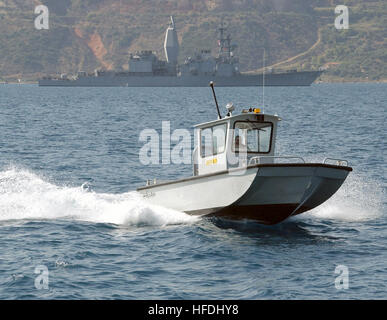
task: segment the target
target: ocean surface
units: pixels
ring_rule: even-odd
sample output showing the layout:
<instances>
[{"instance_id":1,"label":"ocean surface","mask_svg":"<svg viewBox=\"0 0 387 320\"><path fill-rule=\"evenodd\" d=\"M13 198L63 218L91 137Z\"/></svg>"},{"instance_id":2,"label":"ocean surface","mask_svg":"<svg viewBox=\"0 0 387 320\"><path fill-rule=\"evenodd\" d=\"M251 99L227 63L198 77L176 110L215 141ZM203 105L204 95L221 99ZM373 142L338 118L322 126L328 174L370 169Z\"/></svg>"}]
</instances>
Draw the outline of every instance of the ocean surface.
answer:
<instances>
[{"instance_id":1,"label":"ocean surface","mask_svg":"<svg viewBox=\"0 0 387 320\"><path fill-rule=\"evenodd\" d=\"M265 113L276 113L283 119L279 127L277 155L300 155L308 161L321 161L327 156L347 159L354 169L340 190L320 207L275 226L263 226L251 221L236 222L220 219L193 217L181 212L149 205L137 195L135 189L154 177L166 180L192 175L191 165L144 165L139 160L139 152L144 143L138 140L143 129L155 129L161 133L162 121L170 121L171 129L190 129L195 124L215 119L217 115L210 88L40 88L35 85L0 85L0 299L378 299L387 298L387 239L386 184L387 136L386 130L387 84L319 84L309 87L265 88ZM262 88L216 88L223 115L225 103L234 102L239 113L243 107L262 106Z\"/></svg>"}]
</instances>

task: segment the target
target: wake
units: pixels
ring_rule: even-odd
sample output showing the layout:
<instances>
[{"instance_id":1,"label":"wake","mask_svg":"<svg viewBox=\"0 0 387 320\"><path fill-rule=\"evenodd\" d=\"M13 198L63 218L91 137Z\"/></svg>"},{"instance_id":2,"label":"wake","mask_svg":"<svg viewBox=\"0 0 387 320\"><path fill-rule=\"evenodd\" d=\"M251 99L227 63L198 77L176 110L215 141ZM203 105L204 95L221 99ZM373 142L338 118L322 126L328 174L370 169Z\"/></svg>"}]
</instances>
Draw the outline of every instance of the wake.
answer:
<instances>
[{"instance_id":1,"label":"wake","mask_svg":"<svg viewBox=\"0 0 387 320\"><path fill-rule=\"evenodd\" d=\"M159 226L194 223L200 218L174 210L149 204L135 191L119 194L98 193L88 190L84 185L77 187L59 186L49 182L45 178L25 169L12 167L0 172L0 221L31 219L69 219L99 223L110 223L119 225L138 226L146 225L153 226ZM384 190L379 184L373 181L368 181L358 176L351 174L336 194L325 203L303 215L315 218L348 221L364 221L374 219L384 215Z\"/></svg>"},{"instance_id":2,"label":"wake","mask_svg":"<svg viewBox=\"0 0 387 320\"><path fill-rule=\"evenodd\" d=\"M381 185L374 181L367 180L355 174L351 173L336 194L326 202L305 214L323 219L329 219L347 221L363 221L375 219L383 215L384 211L384 191Z\"/></svg>"},{"instance_id":3,"label":"wake","mask_svg":"<svg viewBox=\"0 0 387 320\"><path fill-rule=\"evenodd\" d=\"M185 224L195 222L198 218L173 210L148 204L136 191L119 194L97 193L89 190L83 186L76 187L58 186L49 182L36 174L25 169L11 168L0 172L0 221L28 219L69 219L99 223L108 223L133 226L140 225L161 226L175 224Z\"/></svg>"}]
</instances>

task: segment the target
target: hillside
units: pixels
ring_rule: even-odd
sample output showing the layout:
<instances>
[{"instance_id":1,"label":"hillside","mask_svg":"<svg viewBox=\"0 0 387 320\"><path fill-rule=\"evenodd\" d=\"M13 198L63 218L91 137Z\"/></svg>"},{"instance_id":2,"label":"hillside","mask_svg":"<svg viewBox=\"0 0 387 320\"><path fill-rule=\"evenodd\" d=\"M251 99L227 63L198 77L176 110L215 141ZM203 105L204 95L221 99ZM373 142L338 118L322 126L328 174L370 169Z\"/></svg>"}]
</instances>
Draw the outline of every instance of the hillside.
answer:
<instances>
[{"instance_id":1,"label":"hillside","mask_svg":"<svg viewBox=\"0 0 387 320\"><path fill-rule=\"evenodd\" d=\"M307 69L328 68L322 79L331 80L387 80L386 33L387 5L385 1L287 0L41 0L0 0L0 78L11 80L20 78L24 80L35 80L45 74L74 73L79 70L92 71L97 68L114 69L127 69L128 52L143 49L154 50L163 59L163 44L165 31L172 13L175 17L181 47L180 60L198 50L208 48L216 52L217 28L222 20L226 23L234 41L237 45L241 71L259 70L263 65L263 49L266 49L266 65L275 65L275 69L288 68ZM46 4L50 10L50 30L36 30L34 26L34 7L39 4ZM336 4L347 4L350 11L350 30L335 30L334 24Z\"/></svg>"}]
</instances>

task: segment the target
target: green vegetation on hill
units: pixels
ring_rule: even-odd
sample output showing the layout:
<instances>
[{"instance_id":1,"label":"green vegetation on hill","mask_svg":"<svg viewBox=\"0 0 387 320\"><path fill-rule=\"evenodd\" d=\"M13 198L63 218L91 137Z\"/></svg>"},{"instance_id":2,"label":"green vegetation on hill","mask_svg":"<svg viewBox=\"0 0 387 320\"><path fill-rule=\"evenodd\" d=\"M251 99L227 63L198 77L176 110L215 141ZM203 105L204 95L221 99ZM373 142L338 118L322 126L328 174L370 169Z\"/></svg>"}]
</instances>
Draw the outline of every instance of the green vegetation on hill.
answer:
<instances>
[{"instance_id":1,"label":"green vegetation on hill","mask_svg":"<svg viewBox=\"0 0 387 320\"><path fill-rule=\"evenodd\" d=\"M324 76L326 79L363 80L387 80L387 3L382 1L348 1L349 11L349 30L335 30L333 23L321 23L321 41L319 45L305 56L292 65L297 67L301 66L305 68L311 67L324 66L328 69ZM329 21L331 14L330 10L316 8L316 14L322 22Z\"/></svg>"},{"instance_id":2,"label":"green vegetation on hill","mask_svg":"<svg viewBox=\"0 0 387 320\"><path fill-rule=\"evenodd\" d=\"M181 49L180 61L199 50L210 48L215 55L217 48L217 29L223 19L234 41L237 45L241 71L259 70L262 66L264 47L266 51L266 65L275 65L274 69L308 69L327 68L322 79L331 80L387 80L387 30L387 3L382 0L343 0L339 1L331 0L81 0L41 0L50 10L50 30L38 30L34 29L34 9L36 4L28 0L0 0L0 79L36 79L46 74L73 73L79 70L92 71L97 68L127 69L128 53L137 50L154 50L162 59L164 35L171 13L175 16ZM349 30L336 30L334 26L335 15L334 9L339 3L349 6Z\"/></svg>"}]
</instances>

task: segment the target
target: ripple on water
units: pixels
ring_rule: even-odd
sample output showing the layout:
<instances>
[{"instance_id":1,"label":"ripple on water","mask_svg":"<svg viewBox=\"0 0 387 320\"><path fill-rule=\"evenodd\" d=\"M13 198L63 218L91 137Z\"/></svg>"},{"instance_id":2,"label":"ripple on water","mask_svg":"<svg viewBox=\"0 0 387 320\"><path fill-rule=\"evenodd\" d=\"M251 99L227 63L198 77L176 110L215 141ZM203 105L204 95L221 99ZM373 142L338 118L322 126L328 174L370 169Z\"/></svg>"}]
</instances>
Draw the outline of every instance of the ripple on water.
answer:
<instances>
[{"instance_id":1,"label":"ripple on water","mask_svg":"<svg viewBox=\"0 0 387 320\"><path fill-rule=\"evenodd\" d=\"M0 139L2 155L0 159L0 274L0 299L310 299L383 298L386 294L386 202L385 197L386 179L384 175L385 157L381 151L387 137L384 129L386 84L325 84L304 88L267 88L265 113L277 113L284 119L279 126L277 152L283 155L293 154L302 156L311 161L320 161L328 156L348 159L354 170L337 194L320 207L276 226L263 226L251 221L231 221L215 218L195 218L180 212L147 205L132 190L155 177L164 180L190 175L192 171L189 165L162 165L144 166L137 156L142 145L138 138L140 132L148 127L161 133L161 121L170 119L171 129L190 128L195 124L212 120L215 115L211 92L206 88L73 88L69 91L62 88L39 88L35 86L0 86ZM218 88L217 95L221 106L232 100L239 110L257 101L257 88ZM339 292L334 286L336 265L349 267L350 289ZM49 270L49 290L36 290L34 283L36 278L35 267L44 264ZM374 103L368 103L371 95Z\"/></svg>"}]
</instances>

